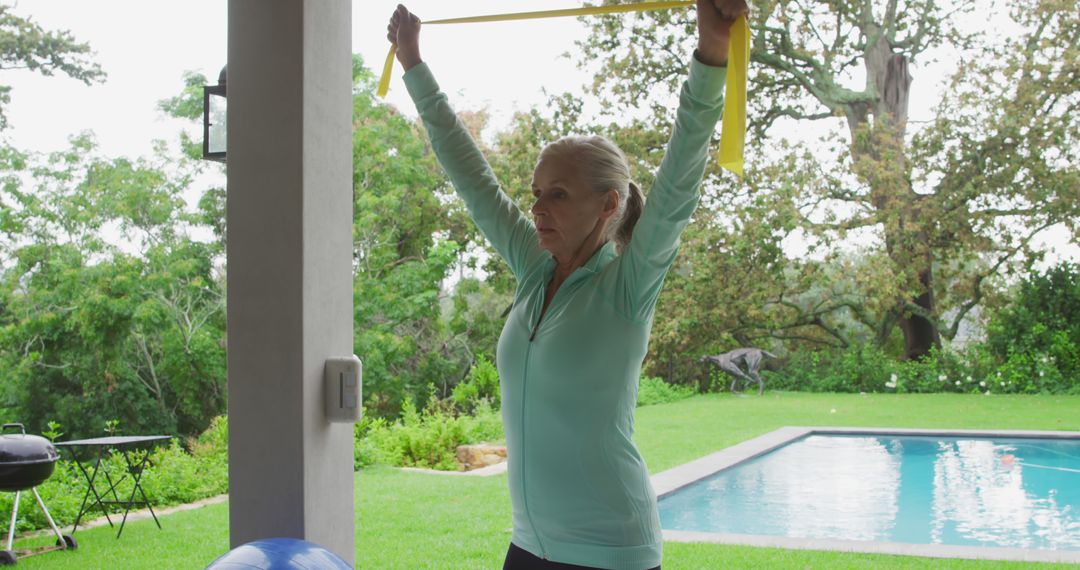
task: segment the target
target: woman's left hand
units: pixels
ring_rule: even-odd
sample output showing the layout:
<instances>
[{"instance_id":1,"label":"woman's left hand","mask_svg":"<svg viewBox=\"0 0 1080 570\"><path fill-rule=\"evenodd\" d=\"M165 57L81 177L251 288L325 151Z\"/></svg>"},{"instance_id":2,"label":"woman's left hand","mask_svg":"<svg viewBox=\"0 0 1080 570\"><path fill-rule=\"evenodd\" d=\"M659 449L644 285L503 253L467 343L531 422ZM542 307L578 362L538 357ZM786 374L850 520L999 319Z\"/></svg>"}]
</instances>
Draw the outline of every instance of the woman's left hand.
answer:
<instances>
[{"instance_id":1,"label":"woman's left hand","mask_svg":"<svg viewBox=\"0 0 1080 570\"><path fill-rule=\"evenodd\" d=\"M727 61L730 29L735 20L748 12L748 7L745 0L697 0L698 32L698 46L697 55L699 60L707 65L718 66L726 65Z\"/></svg>"},{"instance_id":2,"label":"woman's left hand","mask_svg":"<svg viewBox=\"0 0 1080 570\"><path fill-rule=\"evenodd\" d=\"M399 4L393 14L387 27L387 38L396 48L396 56L406 71L422 62L419 46L419 37L421 25L420 19L409 11L405 6Z\"/></svg>"}]
</instances>

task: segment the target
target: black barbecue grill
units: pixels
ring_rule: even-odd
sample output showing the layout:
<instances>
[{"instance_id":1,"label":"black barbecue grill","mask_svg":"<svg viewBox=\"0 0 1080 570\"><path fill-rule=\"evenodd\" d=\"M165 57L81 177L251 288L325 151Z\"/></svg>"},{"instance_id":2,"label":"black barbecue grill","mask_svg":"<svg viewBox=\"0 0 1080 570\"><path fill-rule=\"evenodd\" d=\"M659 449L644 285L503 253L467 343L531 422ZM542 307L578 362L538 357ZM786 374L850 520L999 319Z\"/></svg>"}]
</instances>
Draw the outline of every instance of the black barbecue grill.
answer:
<instances>
[{"instance_id":1,"label":"black barbecue grill","mask_svg":"<svg viewBox=\"0 0 1080 570\"><path fill-rule=\"evenodd\" d=\"M8 534L6 550L0 552L0 565L12 565L16 563L16 553L12 548L20 496L23 490L30 489L58 538L56 546L28 551L20 551L21 555L36 554L47 551L78 547L75 539L69 535L63 535L57 527L35 487L49 478L53 472L59 456L51 442L43 437L26 434L23 424L3 424L0 431L0 491L16 492ZM6 433L18 428L19 433Z\"/></svg>"}]
</instances>

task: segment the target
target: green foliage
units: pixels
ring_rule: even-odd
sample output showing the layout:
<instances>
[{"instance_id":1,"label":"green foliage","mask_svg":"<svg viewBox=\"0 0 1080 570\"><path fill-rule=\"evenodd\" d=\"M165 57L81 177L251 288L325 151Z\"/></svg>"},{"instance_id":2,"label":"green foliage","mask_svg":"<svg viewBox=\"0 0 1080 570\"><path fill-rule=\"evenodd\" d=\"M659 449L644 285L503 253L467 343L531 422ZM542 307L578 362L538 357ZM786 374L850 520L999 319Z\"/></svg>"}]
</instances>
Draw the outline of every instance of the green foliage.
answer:
<instances>
[{"instance_id":1,"label":"green foliage","mask_svg":"<svg viewBox=\"0 0 1080 570\"><path fill-rule=\"evenodd\" d=\"M47 423L47 430L42 431L42 435L52 442L54 442L60 437L65 434L61 431L62 425L58 422L49 420Z\"/></svg>"},{"instance_id":2,"label":"green foliage","mask_svg":"<svg viewBox=\"0 0 1080 570\"><path fill-rule=\"evenodd\" d=\"M383 418L366 419L357 425L356 430L354 463L357 468L374 464L416 467L454 471L460 468L455 457L456 446L472 443L497 441L503 438L501 415L482 399L477 405L474 415L454 414L452 406L432 398L423 411L418 411L410 400L403 401L401 419L392 423Z\"/></svg>"},{"instance_id":3,"label":"green foliage","mask_svg":"<svg viewBox=\"0 0 1080 570\"><path fill-rule=\"evenodd\" d=\"M1018 375L1009 365L999 366L981 345L975 345L962 352L932 350L926 358L919 360L900 361L872 344L855 346L841 350L797 351L776 365L776 370L762 370L767 389L818 392L939 393L1003 394L1022 393L1068 393L1074 389L1042 380L1037 373L1041 369L1035 366L1036 374Z\"/></svg>"},{"instance_id":4,"label":"green foliage","mask_svg":"<svg viewBox=\"0 0 1080 570\"><path fill-rule=\"evenodd\" d=\"M48 31L29 18L16 15L11 12L13 6L0 4L0 70L25 69L46 76L52 76L58 72L89 85L94 82L102 82L106 76L99 65L90 59L91 51L87 43L77 43L69 31ZM7 128L7 118L3 110L10 101L11 86L0 85L0 130Z\"/></svg>"},{"instance_id":5,"label":"green foliage","mask_svg":"<svg viewBox=\"0 0 1080 570\"><path fill-rule=\"evenodd\" d=\"M22 261L3 275L7 286L0 294L7 311L0 315L0 370L6 379L2 387L5 408L31 426L44 426L46 418L63 418L71 433L78 437L99 433L106 420L116 419L133 432L193 433L203 428L211 416L222 411L224 403L224 350L219 341L224 337L223 294L211 273L211 267L203 246L184 241L152 249L147 260L116 253L111 259L89 266L71 245L35 245L24 247Z\"/></svg>"},{"instance_id":6,"label":"green foliage","mask_svg":"<svg viewBox=\"0 0 1080 570\"><path fill-rule=\"evenodd\" d=\"M498 410L501 405L500 388L498 372L495 366L488 358L481 354L471 369L466 380L454 386L450 399L461 412L468 414L473 413L483 402L487 402L491 408Z\"/></svg>"},{"instance_id":7,"label":"green foliage","mask_svg":"<svg viewBox=\"0 0 1080 570\"><path fill-rule=\"evenodd\" d=\"M419 127L374 97L374 75L356 59L354 67L353 145L354 185L354 351L365 359L365 407L378 416L395 417L404 402L416 394L426 395L428 383L436 383L442 396L448 396L452 379L461 378L471 358L464 346L454 341L442 317L440 308L441 286L461 248L451 235L437 239L435 234L446 229L448 185Z\"/></svg>"},{"instance_id":8,"label":"green foliage","mask_svg":"<svg viewBox=\"0 0 1080 570\"><path fill-rule=\"evenodd\" d=\"M159 110L168 116L179 119L185 119L200 127L190 131L182 129L179 134L179 145L185 157L192 160L198 161L202 159L203 145L201 125L203 117L203 87L211 84L203 74L190 71L185 71L182 75L184 87L179 95L159 101L157 106ZM217 78L213 78L213 84L217 84ZM203 162L202 166L209 166Z\"/></svg>"},{"instance_id":9,"label":"green foliage","mask_svg":"<svg viewBox=\"0 0 1080 570\"><path fill-rule=\"evenodd\" d=\"M354 424L354 469L358 470L377 463L396 464L393 457L388 457L388 452L378 445L383 442L382 437L391 424L386 418L374 416L368 413L363 413L360 421Z\"/></svg>"},{"instance_id":10,"label":"green foliage","mask_svg":"<svg viewBox=\"0 0 1080 570\"><path fill-rule=\"evenodd\" d=\"M849 350L819 351L800 351L792 354L781 366L780 371L765 370L761 372L768 390L793 390L817 392L869 392L885 390L885 383L889 381L898 364L894 359L875 347L860 345Z\"/></svg>"},{"instance_id":11,"label":"green foliage","mask_svg":"<svg viewBox=\"0 0 1080 570\"><path fill-rule=\"evenodd\" d=\"M697 391L691 387L668 384L662 378L643 376L640 380L638 388L637 401L638 407L677 401L693 396Z\"/></svg>"},{"instance_id":12,"label":"green foliage","mask_svg":"<svg viewBox=\"0 0 1080 570\"><path fill-rule=\"evenodd\" d=\"M213 419L208 429L187 443L191 449L185 450L175 438L169 446L157 449L149 460L154 467L145 474L143 484L148 494L163 504L173 504L188 503L228 492L228 455L227 451L228 429L227 417L223 415Z\"/></svg>"},{"instance_id":13,"label":"green foliage","mask_svg":"<svg viewBox=\"0 0 1080 570\"><path fill-rule=\"evenodd\" d=\"M193 455L199 457L227 457L228 445L228 421L226 415L220 415L213 419L206 430L188 444Z\"/></svg>"},{"instance_id":14,"label":"green foliage","mask_svg":"<svg viewBox=\"0 0 1080 570\"><path fill-rule=\"evenodd\" d=\"M759 192L750 205L726 204L722 215L700 210L682 236L680 252L666 278L664 290L658 301L646 369L648 374L668 377L669 381L693 376L700 367L696 359L716 346L755 346L756 339L780 333L786 329L798 332L805 337L830 342L828 337L797 324L806 320L802 314L815 304L819 319L824 322L833 320L815 298L803 300L816 280L811 277L821 266L810 262L799 263L785 258L782 245L793 229L789 209Z\"/></svg>"},{"instance_id":15,"label":"green foliage","mask_svg":"<svg viewBox=\"0 0 1080 570\"><path fill-rule=\"evenodd\" d=\"M496 346L505 320L504 314L513 301L513 289L506 291L499 291L496 285L492 284L491 279L483 280L472 277L464 277L456 283L449 307L444 307L444 315L448 320L449 329L456 339L460 339L475 354L484 356L488 361L493 361Z\"/></svg>"},{"instance_id":16,"label":"green foliage","mask_svg":"<svg viewBox=\"0 0 1080 570\"><path fill-rule=\"evenodd\" d=\"M186 211L184 194L199 170L191 161L174 158L159 144L151 157L136 159L102 157L91 134L72 137L69 148L47 155L9 154L8 165L19 169L0 184L0 197L5 205L0 231L0 355L0 415L26 423L31 431L42 431L49 419L62 418L69 434L75 438L98 435L106 420L118 420L130 432L195 434L204 429L211 418L224 410L224 289L216 258L222 254L221 243L202 243L188 234L202 219Z\"/></svg>"},{"instance_id":17,"label":"green foliage","mask_svg":"<svg viewBox=\"0 0 1080 570\"><path fill-rule=\"evenodd\" d=\"M1000 368L998 373L1003 380L1018 385L1024 393L1080 393L1080 267L1074 264L1062 263L1043 272L1030 275L1021 283L1011 304L993 316L988 327L986 348Z\"/></svg>"}]
</instances>

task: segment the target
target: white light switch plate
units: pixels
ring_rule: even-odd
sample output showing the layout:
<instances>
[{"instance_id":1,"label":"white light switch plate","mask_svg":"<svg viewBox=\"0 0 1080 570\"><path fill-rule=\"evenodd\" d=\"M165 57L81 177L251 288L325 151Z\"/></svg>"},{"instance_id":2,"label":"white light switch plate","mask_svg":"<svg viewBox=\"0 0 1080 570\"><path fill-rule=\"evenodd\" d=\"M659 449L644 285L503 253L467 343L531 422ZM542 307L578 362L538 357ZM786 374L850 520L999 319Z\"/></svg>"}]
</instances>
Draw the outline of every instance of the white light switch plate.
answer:
<instances>
[{"instance_id":1,"label":"white light switch plate","mask_svg":"<svg viewBox=\"0 0 1080 570\"><path fill-rule=\"evenodd\" d=\"M346 357L329 358L325 363L324 374L326 412L327 420L331 422L358 422L361 416L362 376L362 363L356 355Z\"/></svg>"}]
</instances>

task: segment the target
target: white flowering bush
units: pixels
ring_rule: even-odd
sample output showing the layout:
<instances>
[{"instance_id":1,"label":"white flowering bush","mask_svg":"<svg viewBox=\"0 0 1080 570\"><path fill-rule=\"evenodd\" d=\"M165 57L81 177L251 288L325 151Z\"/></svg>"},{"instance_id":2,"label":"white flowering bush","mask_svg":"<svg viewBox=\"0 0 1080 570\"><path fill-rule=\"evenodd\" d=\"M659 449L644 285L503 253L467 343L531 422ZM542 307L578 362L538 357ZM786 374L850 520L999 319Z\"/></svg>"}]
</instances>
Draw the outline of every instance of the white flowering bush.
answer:
<instances>
[{"instance_id":1,"label":"white flowering bush","mask_svg":"<svg viewBox=\"0 0 1080 570\"><path fill-rule=\"evenodd\" d=\"M864 345L836 351L827 350L798 352L775 364L776 369L764 371L767 388L777 390L828 392L936 393L943 392L966 393L1018 393L1026 391L1024 385L1018 382L1005 371L995 368L993 360L980 345L962 353L934 349L926 359L918 361L902 361L871 345Z\"/></svg>"}]
</instances>

